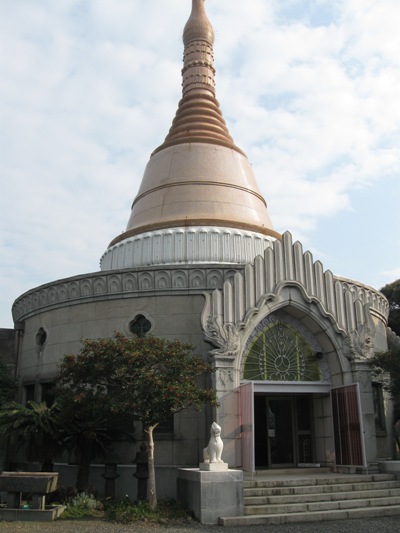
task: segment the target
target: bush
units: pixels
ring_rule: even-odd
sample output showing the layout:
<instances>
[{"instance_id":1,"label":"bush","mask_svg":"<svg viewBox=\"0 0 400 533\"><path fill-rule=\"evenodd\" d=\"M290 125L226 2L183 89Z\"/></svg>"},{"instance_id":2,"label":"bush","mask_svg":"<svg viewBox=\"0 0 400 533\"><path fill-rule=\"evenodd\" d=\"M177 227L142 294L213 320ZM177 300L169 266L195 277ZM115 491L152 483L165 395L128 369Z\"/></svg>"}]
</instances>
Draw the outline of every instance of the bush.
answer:
<instances>
[{"instance_id":1,"label":"bush","mask_svg":"<svg viewBox=\"0 0 400 533\"><path fill-rule=\"evenodd\" d=\"M96 499L94 495L83 492L73 497L66 501L66 508L61 518L68 519L93 518L97 517L101 517L103 514L103 503Z\"/></svg>"},{"instance_id":2,"label":"bush","mask_svg":"<svg viewBox=\"0 0 400 533\"><path fill-rule=\"evenodd\" d=\"M183 507L180 502L174 500L160 501L156 510L151 510L147 502L134 502L127 497L119 502L107 504L106 513L106 520L122 523L130 523L140 521L158 523L164 523L182 521L191 521L191 516Z\"/></svg>"}]
</instances>

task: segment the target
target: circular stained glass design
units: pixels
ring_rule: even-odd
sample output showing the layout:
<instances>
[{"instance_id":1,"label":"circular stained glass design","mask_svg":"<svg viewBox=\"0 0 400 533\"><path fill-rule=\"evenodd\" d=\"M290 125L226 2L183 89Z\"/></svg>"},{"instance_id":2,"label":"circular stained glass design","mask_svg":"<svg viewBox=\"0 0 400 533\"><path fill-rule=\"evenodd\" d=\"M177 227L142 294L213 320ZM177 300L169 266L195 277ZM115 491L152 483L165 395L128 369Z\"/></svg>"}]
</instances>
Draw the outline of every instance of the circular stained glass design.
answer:
<instances>
[{"instance_id":1,"label":"circular stained glass design","mask_svg":"<svg viewBox=\"0 0 400 533\"><path fill-rule=\"evenodd\" d=\"M311 347L299 332L287 323L277 320L259 332L252 342L245 357L243 369L243 379L248 380L277 381L321 381L321 375L320 368L314 352Z\"/></svg>"}]
</instances>

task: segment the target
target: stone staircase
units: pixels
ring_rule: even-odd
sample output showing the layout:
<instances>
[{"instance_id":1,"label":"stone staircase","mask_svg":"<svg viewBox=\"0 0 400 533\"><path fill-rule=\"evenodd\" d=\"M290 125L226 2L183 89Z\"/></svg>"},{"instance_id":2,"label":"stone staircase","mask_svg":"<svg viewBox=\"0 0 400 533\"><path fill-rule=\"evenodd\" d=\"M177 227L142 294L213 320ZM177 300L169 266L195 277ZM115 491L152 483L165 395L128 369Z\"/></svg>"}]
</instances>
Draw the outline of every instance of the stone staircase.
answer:
<instances>
[{"instance_id":1,"label":"stone staircase","mask_svg":"<svg viewBox=\"0 0 400 533\"><path fill-rule=\"evenodd\" d=\"M253 475L244 475L244 517L219 517L219 524L224 526L237 525L264 525L345 519L350 518L400 515L400 481L392 474L334 474L328 469L315 469L276 471L259 471Z\"/></svg>"}]
</instances>

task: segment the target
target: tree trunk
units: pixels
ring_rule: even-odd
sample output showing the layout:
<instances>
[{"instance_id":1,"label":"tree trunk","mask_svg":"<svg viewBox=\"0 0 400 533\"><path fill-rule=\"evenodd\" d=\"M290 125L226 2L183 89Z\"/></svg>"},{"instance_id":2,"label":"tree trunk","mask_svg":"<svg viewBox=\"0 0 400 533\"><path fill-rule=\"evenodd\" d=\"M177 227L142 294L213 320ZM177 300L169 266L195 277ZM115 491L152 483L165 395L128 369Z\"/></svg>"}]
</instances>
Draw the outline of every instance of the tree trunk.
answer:
<instances>
[{"instance_id":1,"label":"tree trunk","mask_svg":"<svg viewBox=\"0 0 400 533\"><path fill-rule=\"evenodd\" d=\"M157 506L156 483L155 475L154 454L154 448L153 431L157 425L146 427L145 431L148 436L148 470L149 476L148 480L147 495L148 503L151 510L155 510Z\"/></svg>"},{"instance_id":2,"label":"tree trunk","mask_svg":"<svg viewBox=\"0 0 400 533\"><path fill-rule=\"evenodd\" d=\"M76 484L76 488L79 493L86 492L88 488L89 483L89 479L90 467L92 457L91 448L91 443L84 443L80 451L79 456L79 463Z\"/></svg>"}]
</instances>

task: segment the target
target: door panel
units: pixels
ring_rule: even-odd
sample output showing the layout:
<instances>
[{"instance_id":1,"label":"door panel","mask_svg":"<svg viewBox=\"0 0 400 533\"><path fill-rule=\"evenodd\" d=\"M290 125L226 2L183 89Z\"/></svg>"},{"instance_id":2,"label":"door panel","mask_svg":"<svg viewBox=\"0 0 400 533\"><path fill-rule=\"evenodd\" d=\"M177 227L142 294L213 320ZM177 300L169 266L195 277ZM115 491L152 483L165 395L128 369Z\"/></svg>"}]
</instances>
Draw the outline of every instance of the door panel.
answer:
<instances>
[{"instance_id":1,"label":"door panel","mask_svg":"<svg viewBox=\"0 0 400 533\"><path fill-rule=\"evenodd\" d=\"M268 440L267 417L267 404L265 395L255 395L254 400L254 409L255 443L255 466L258 468L268 468Z\"/></svg>"},{"instance_id":2,"label":"door panel","mask_svg":"<svg viewBox=\"0 0 400 533\"><path fill-rule=\"evenodd\" d=\"M291 399L283 399L271 399L267 400L267 423L268 433L270 466L273 467L281 465L295 465L294 454L293 425L293 403Z\"/></svg>"},{"instance_id":3,"label":"door panel","mask_svg":"<svg viewBox=\"0 0 400 533\"><path fill-rule=\"evenodd\" d=\"M296 403L297 427L298 464L308 464L313 462L314 453L313 452L312 426L311 417L311 400L309 396L296 396Z\"/></svg>"},{"instance_id":4,"label":"door panel","mask_svg":"<svg viewBox=\"0 0 400 533\"><path fill-rule=\"evenodd\" d=\"M260 468L274 468L296 466L300 463L311 463L313 459L313 449L310 396L270 396L263 394L256 394L254 398L254 431L255 441L254 445L255 455L255 467Z\"/></svg>"},{"instance_id":5,"label":"door panel","mask_svg":"<svg viewBox=\"0 0 400 533\"><path fill-rule=\"evenodd\" d=\"M334 429L336 460L336 465L347 466L366 466L363 432L362 418L361 414L359 384L357 383L332 389L332 402Z\"/></svg>"},{"instance_id":6,"label":"door panel","mask_svg":"<svg viewBox=\"0 0 400 533\"><path fill-rule=\"evenodd\" d=\"M252 381L248 383L240 386L240 405L241 427L242 455L242 462L243 470L251 472L255 472L254 449L254 386Z\"/></svg>"}]
</instances>

